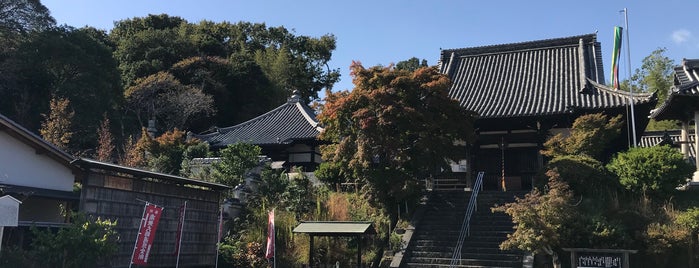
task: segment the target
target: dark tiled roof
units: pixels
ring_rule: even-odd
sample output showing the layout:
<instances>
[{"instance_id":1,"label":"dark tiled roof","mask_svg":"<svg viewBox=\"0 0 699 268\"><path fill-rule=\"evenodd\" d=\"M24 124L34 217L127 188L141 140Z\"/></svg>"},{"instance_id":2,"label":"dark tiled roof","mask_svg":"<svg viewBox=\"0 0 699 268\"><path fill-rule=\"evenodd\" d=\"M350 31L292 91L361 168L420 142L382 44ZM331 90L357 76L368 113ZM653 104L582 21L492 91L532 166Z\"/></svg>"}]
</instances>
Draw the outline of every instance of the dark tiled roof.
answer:
<instances>
[{"instance_id":1,"label":"dark tiled roof","mask_svg":"<svg viewBox=\"0 0 699 268\"><path fill-rule=\"evenodd\" d=\"M442 50L440 62L440 70L451 78L453 83L449 91L450 96L458 100L463 107L478 113L480 118L498 118L565 114L581 109L601 109L621 107L626 104L629 94L611 89L601 84L604 80L601 49L594 34L554 39L480 47ZM632 94L635 103L645 103L654 101L653 94Z\"/></svg>"},{"instance_id":2,"label":"dark tiled roof","mask_svg":"<svg viewBox=\"0 0 699 268\"><path fill-rule=\"evenodd\" d=\"M651 112L650 117L658 120L675 119L684 120L692 116L694 111L699 109L699 59L684 59L682 65L674 68L674 84L670 90L669 95L665 102L659 107Z\"/></svg>"},{"instance_id":3,"label":"dark tiled roof","mask_svg":"<svg viewBox=\"0 0 699 268\"><path fill-rule=\"evenodd\" d=\"M225 147L226 145L243 142L259 145L282 144L288 144L296 140L303 140L316 139L322 129L318 125L314 112L306 105L300 102L298 95L294 95L284 104L266 113L248 121L231 127L223 128L218 129L212 133L197 135L193 136L207 142L213 147Z\"/></svg>"},{"instance_id":4,"label":"dark tiled roof","mask_svg":"<svg viewBox=\"0 0 699 268\"><path fill-rule=\"evenodd\" d=\"M673 147L681 148L681 134L680 130L670 130L666 131L646 131L641 138L640 143L640 147L649 147L658 145L668 143L668 138L672 143ZM688 151L691 165L695 163L694 159L696 158L695 141L696 138L694 133L689 133L688 136Z\"/></svg>"},{"instance_id":5,"label":"dark tiled roof","mask_svg":"<svg viewBox=\"0 0 699 268\"><path fill-rule=\"evenodd\" d=\"M160 180L164 182L175 183L185 185L191 185L209 188L213 190L230 190L232 187L226 185L199 180L182 177L173 175L150 171L108 163L102 162L96 160L81 158L73 162L75 165L85 169L93 169L106 170L126 174L140 178L151 178Z\"/></svg>"}]
</instances>

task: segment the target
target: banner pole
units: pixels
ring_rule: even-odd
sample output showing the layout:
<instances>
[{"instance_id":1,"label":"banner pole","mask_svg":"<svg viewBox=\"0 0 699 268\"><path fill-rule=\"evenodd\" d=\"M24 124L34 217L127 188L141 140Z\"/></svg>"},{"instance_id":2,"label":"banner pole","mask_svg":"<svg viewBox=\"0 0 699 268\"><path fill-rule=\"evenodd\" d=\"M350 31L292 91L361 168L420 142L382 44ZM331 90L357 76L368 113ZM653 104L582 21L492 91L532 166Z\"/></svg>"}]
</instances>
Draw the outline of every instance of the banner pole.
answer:
<instances>
[{"instance_id":1,"label":"banner pole","mask_svg":"<svg viewBox=\"0 0 699 268\"><path fill-rule=\"evenodd\" d=\"M150 203L146 202L145 203L141 219L141 224L140 222L139 227L137 235L135 241L134 246L130 260L129 268L131 268L133 263L133 259L137 245L138 241L138 237L140 236L141 230L142 225L143 227L144 215L145 217L146 208L149 204Z\"/></svg>"},{"instance_id":2,"label":"banner pole","mask_svg":"<svg viewBox=\"0 0 699 268\"><path fill-rule=\"evenodd\" d=\"M220 206L220 210L218 226L217 225L218 233L217 231L216 249L216 253L215 268L218 268L219 251L220 247L220 242L222 230L222 223L223 219L222 216L223 206Z\"/></svg>"},{"instance_id":3,"label":"banner pole","mask_svg":"<svg viewBox=\"0 0 699 268\"><path fill-rule=\"evenodd\" d=\"M4 226L0 226L0 252L2 247L2 242L4 230Z\"/></svg>"},{"instance_id":4,"label":"banner pole","mask_svg":"<svg viewBox=\"0 0 699 268\"><path fill-rule=\"evenodd\" d=\"M180 254L182 250L181 243L182 245L183 235L183 231L185 227L186 212L187 206L187 201L184 201L184 205L180 221L181 221L181 225L179 238L178 245L177 257L176 266L178 268L179 266Z\"/></svg>"},{"instance_id":5,"label":"banner pole","mask_svg":"<svg viewBox=\"0 0 699 268\"><path fill-rule=\"evenodd\" d=\"M623 10L625 18L626 36L626 42L628 69L628 78L630 81L632 74L630 54L630 41L629 32L628 15L628 11L626 7ZM632 98L631 94L629 96L630 101L631 119L632 132L633 148L637 147L636 128L635 120L634 103L633 96ZM631 87L629 87L629 93L630 93L633 93Z\"/></svg>"},{"instance_id":6,"label":"banner pole","mask_svg":"<svg viewBox=\"0 0 699 268\"><path fill-rule=\"evenodd\" d=\"M274 230L273 234L274 248L274 264L273 262L274 268L276 268L276 251L277 253L276 244L276 224ZM276 223L276 214L274 220ZM273 207L273 211L274 213L274 209Z\"/></svg>"}]
</instances>

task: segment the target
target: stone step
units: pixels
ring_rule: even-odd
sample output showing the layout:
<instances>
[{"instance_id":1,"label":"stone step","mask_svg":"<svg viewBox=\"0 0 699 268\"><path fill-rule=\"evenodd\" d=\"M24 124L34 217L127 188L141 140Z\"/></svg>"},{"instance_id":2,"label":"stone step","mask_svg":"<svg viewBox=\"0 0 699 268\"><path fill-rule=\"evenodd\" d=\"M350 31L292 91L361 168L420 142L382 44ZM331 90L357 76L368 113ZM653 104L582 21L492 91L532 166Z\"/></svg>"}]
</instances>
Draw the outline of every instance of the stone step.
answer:
<instances>
[{"instance_id":1,"label":"stone step","mask_svg":"<svg viewBox=\"0 0 699 268\"><path fill-rule=\"evenodd\" d=\"M415 248L450 248L450 252L456 246L457 242L456 240L450 241L435 241L423 240L419 240L415 242ZM462 247L472 249L477 248L482 250L487 249L491 249L495 251L499 251L499 246L502 241L469 241L464 243Z\"/></svg>"},{"instance_id":2,"label":"stone step","mask_svg":"<svg viewBox=\"0 0 699 268\"><path fill-rule=\"evenodd\" d=\"M521 260L516 261L502 260L476 259L470 259L462 258L457 261L460 265L470 265L474 266L487 267L521 267ZM412 257L409 263L418 264L436 264L449 265L452 261L451 257L443 258L419 257ZM410 267L416 267L415 265Z\"/></svg>"},{"instance_id":3,"label":"stone step","mask_svg":"<svg viewBox=\"0 0 699 268\"><path fill-rule=\"evenodd\" d=\"M407 263L406 266L408 268L450 268L454 267L463 268L511 268L515 267L519 268L521 266L511 266L507 267L499 266L491 266L475 265L459 264L455 265L445 264L437 264L415 263Z\"/></svg>"},{"instance_id":4,"label":"stone step","mask_svg":"<svg viewBox=\"0 0 699 268\"><path fill-rule=\"evenodd\" d=\"M461 259L473 259L495 261L521 261L522 256L519 254L492 253L476 253L466 252L462 251L461 255ZM453 253L453 249L449 251L442 251L438 252L432 251L416 251L412 252L412 256L418 258L451 258Z\"/></svg>"},{"instance_id":5,"label":"stone step","mask_svg":"<svg viewBox=\"0 0 699 268\"><path fill-rule=\"evenodd\" d=\"M450 267L451 257L458 240L470 197L470 192L460 192L456 191L444 192L433 192L425 208L425 213L412 238L406 263L406 267ZM513 224L510 217L503 213L492 213L491 208L497 204L503 204L515 201L514 195L523 197L524 193L507 192L483 192L479 195L476 209L471 217L470 226L470 236L463 241L460 263L454 267L477 268L486 268L521 267L523 255L520 251L501 251L498 246L507 239L507 234L513 233Z\"/></svg>"},{"instance_id":6,"label":"stone step","mask_svg":"<svg viewBox=\"0 0 699 268\"><path fill-rule=\"evenodd\" d=\"M515 250L500 250L499 248L489 247L483 247L471 245L464 244L462 247L462 253L471 253L494 254L520 254L520 252ZM449 245L417 245L414 247L414 251L417 252L421 251L426 252L453 252L456 243Z\"/></svg>"}]
</instances>

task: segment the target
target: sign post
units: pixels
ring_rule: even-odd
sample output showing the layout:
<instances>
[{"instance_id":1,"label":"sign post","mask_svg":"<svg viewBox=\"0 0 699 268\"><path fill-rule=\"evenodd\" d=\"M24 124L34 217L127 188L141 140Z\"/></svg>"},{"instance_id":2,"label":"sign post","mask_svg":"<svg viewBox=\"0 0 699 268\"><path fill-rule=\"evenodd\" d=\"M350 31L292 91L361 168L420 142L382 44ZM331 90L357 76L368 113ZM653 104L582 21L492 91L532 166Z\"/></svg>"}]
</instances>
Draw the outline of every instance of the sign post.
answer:
<instances>
[{"instance_id":1,"label":"sign post","mask_svg":"<svg viewBox=\"0 0 699 268\"><path fill-rule=\"evenodd\" d=\"M637 252L637 250L611 249L598 249L576 248L563 248L564 251L571 252L571 268L629 268L629 253L633 254Z\"/></svg>"},{"instance_id":2,"label":"sign post","mask_svg":"<svg viewBox=\"0 0 699 268\"><path fill-rule=\"evenodd\" d=\"M4 215L0 219L0 252L2 247L2 242L4 231L4 227L7 226L14 227L18 226L18 218L19 206L22 202L13 197L9 195L4 196L0 197L0 215Z\"/></svg>"}]
</instances>

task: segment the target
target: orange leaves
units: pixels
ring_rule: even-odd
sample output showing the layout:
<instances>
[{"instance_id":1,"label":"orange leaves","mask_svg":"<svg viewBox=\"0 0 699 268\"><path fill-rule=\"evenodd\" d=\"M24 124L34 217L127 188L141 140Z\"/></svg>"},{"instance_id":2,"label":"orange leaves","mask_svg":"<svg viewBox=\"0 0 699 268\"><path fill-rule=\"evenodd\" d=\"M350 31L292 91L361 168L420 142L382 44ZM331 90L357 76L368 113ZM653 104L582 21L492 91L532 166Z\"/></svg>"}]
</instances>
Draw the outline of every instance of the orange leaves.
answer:
<instances>
[{"instance_id":1,"label":"orange leaves","mask_svg":"<svg viewBox=\"0 0 699 268\"><path fill-rule=\"evenodd\" d=\"M58 98L54 96L50 101L49 115L43 114L44 120L41 124L40 133L43 138L57 147L63 150L67 150L73 133L71 129L72 120L75 113L69 108L70 100L63 98Z\"/></svg>"},{"instance_id":2,"label":"orange leaves","mask_svg":"<svg viewBox=\"0 0 699 268\"><path fill-rule=\"evenodd\" d=\"M453 148L455 139L471 141L472 126L468 116L455 100L448 98L449 79L434 68L425 67L412 71L380 66L365 68L358 62L353 62L351 69L355 87L351 92L345 91L328 94L324 107L318 118L325 129L320 138L336 143L323 151L324 158L338 163L335 167L343 169L344 174L353 174L361 180L377 184L370 188L379 190L381 195L393 195L392 189L403 189L404 183L417 179L428 171L445 164L444 159L457 150ZM379 171L389 174L401 174L399 178L371 177ZM384 184L389 180L397 182Z\"/></svg>"}]
</instances>

